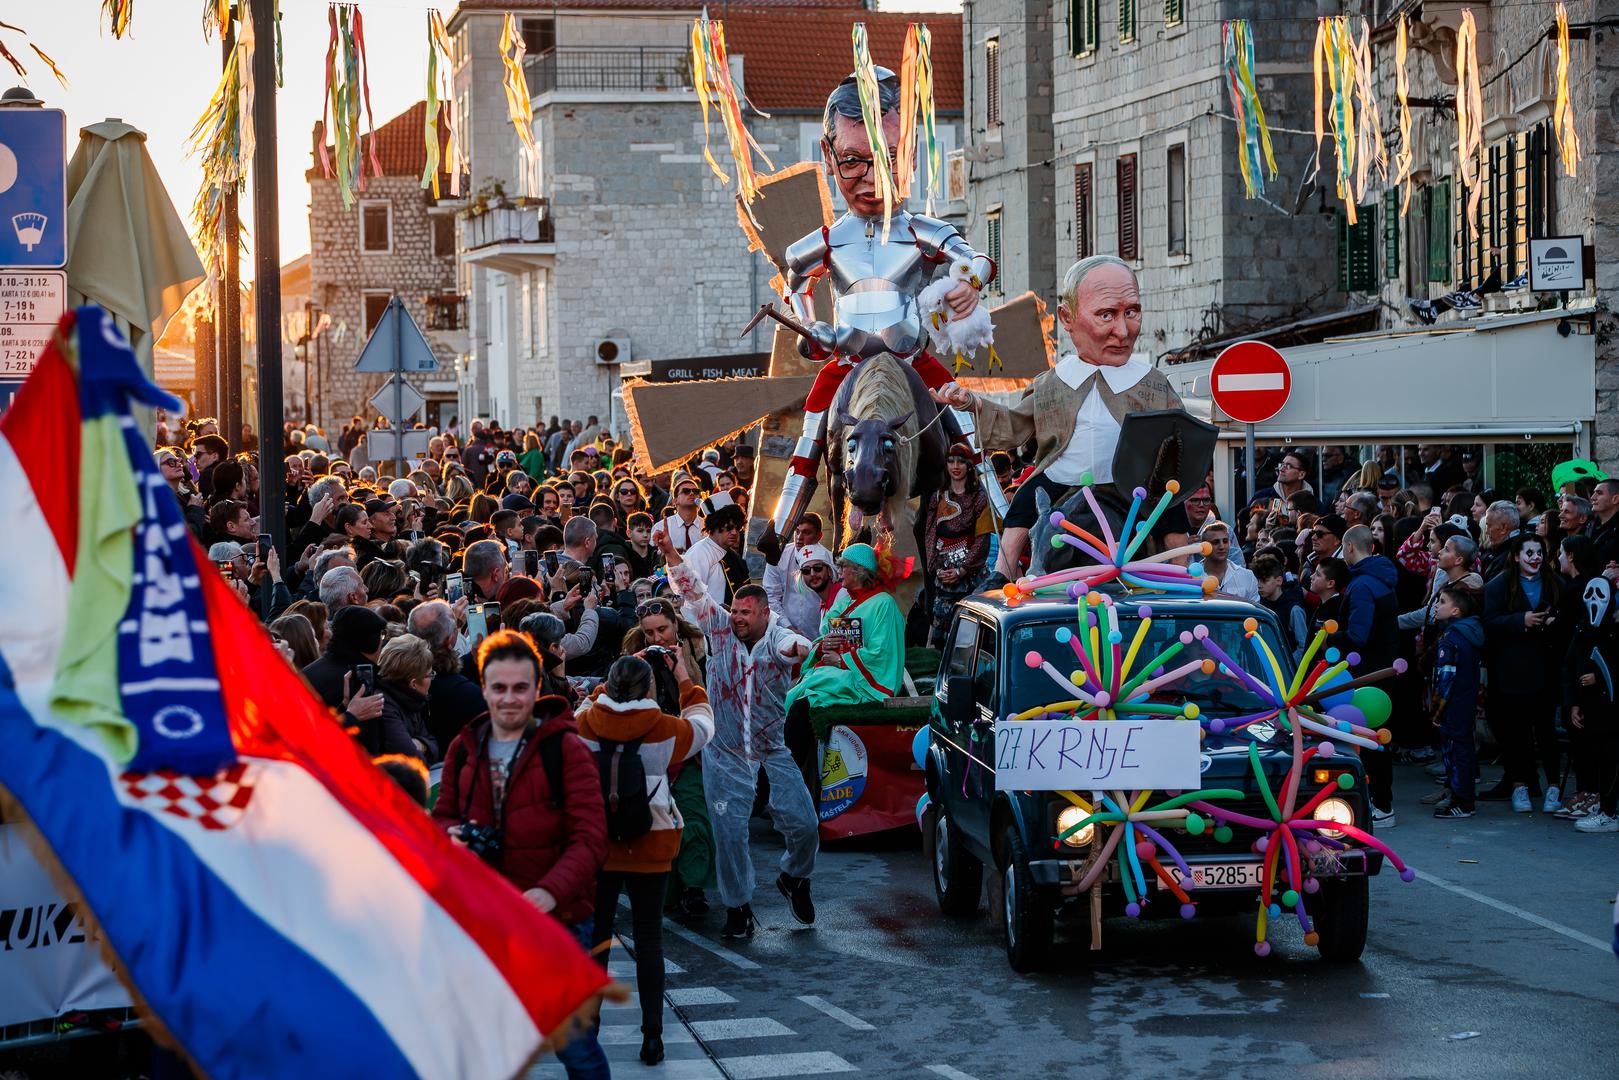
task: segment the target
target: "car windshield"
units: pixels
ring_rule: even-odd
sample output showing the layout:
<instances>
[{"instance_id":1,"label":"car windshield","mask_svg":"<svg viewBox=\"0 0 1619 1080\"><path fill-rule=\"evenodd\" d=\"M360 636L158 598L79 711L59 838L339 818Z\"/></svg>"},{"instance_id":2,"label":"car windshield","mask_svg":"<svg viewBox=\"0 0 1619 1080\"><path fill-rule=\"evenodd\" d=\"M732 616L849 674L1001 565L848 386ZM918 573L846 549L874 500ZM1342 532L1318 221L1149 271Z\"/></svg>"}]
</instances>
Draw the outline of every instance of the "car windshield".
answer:
<instances>
[{"instance_id":1,"label":"car windshield","mask_svg":"<svg viewBox=\"0 0 1619 1080\"><path fill-rule=\"evenodd\" d=\"M1058 629L1075 626L1071 619L1019 625L1011 632L1008 660L1012 674L1010 693L1001 715L1012 714L1072 697L1043 671L1027 667L1022 660L1032 650L1048 658L1065 658L1056 667L1065 674L1079 666L1069 645L1057 640ZM1151 626L1141 647L1133 673L1176 640L1181 632L1206 625L1210 638L1231 657L1251 673L1261 672L1261 660L1245 637L1242 615L1216 617L1154 613ZM1264 708L1264 701L1243 683L1218 671L1207 676L1198 671L1182 679L1176 686L1153 693L1152 700L1171 703L1194 702L1210 717L1227 717L1250 714ZM1260 633L1287 675L1293 670L1270 623L1260 620ZM1195 640L1169 662L1172 667L1213 655ZM1121 605L1121 629L1126 647L1132 641L1139 622L1130 606Z\"/></svg>"}]
</instances>

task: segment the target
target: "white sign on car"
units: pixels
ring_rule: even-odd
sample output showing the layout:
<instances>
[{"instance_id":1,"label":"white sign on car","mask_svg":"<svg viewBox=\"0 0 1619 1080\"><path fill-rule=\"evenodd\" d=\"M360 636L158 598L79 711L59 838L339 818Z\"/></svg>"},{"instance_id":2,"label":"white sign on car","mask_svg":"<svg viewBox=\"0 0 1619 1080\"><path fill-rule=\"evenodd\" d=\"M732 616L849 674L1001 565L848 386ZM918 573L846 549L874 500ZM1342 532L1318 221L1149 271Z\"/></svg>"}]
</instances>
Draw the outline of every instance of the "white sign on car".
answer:
<instances>
[{"instance_id":1,"label":"white sign on car","mask_svg":"<svg viewBox=\"0 0 1619 1080\"><path fill-rule=\"evenodd\" d=\"M1201 785L1199 724L1190 721L1156 719L1092 721L1070 720L1004 721L996 727L996 790L1005 791L1070 790L1195 790Z\"/></svg>"}]
</instances>

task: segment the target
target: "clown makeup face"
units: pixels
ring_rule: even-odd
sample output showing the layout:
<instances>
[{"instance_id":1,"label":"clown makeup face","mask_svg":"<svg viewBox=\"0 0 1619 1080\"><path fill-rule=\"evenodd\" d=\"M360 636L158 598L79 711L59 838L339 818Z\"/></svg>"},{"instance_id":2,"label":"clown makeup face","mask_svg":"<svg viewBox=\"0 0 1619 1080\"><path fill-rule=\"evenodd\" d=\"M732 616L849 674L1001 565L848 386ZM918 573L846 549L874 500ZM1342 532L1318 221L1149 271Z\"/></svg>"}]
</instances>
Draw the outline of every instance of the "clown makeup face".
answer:
<instances>
[{"instance_id":1,"label":"clown makeup face","mask_svg":"<svg viewBox=\"0 0 1619 1080\"><path fill-rule=\"evenodd\" d=\"M1537 540L1530 540L1523 543L1518 556L1518 564L1521 574L1526 577L1534 577L1539 574L1544 560L1544 546Z\"/></svg>"}]
</instances>

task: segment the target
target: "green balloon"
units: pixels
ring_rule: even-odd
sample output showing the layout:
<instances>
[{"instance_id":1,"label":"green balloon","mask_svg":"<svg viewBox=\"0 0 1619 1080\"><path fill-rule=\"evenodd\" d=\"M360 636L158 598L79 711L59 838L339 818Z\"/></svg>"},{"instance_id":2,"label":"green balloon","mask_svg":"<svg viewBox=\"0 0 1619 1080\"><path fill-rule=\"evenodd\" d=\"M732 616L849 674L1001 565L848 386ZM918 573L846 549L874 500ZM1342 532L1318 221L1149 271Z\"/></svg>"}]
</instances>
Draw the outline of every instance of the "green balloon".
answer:
<instances>
[{"instance_id":1,"label":"green balloon","mask_svg":"<svg viewBox=\"0 0 1619 1080\"><path fill-rule=\"evenodd\" d=\"M1377 686L1366 686L1353 691L1351 703L1364 714L1370 727L1374 728L1381 727L1389 718L1392 711L1392 703L1388 694Z\"/></svg>"},{"instance_id":2,"label":"green balloon","mask_svg":"<svg viewBox=\"0 0 1619 1080\"><path fill-rule=\"evenodd\" d=\"M1185 820L1185 829L1187 833L1194 836L1200 835L1206 830L1206 822L1202 817L1196 814L1188 814Z\"/></svg>"},{"instance_id":3,"label":"green balloon","mask_svg":"<svg viewBox=\"0 0 1619 1080\"><path fill-rule=\"evenodd\" d=\"M1227 843L1232 839L1233 831L1228 827L1223 825L1218 827L1214 830L1214 839L1219 843Z\"/></svg>"}]
</instances>

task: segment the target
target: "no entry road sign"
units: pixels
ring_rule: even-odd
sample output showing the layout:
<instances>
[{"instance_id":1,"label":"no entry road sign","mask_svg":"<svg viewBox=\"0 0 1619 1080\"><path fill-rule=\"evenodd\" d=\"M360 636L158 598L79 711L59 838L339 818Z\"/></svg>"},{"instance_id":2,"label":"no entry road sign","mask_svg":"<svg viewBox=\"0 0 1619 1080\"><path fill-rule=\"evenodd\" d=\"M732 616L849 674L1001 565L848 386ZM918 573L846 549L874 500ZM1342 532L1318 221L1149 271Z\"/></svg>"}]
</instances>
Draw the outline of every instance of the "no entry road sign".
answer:
<instances>
[{"instance_id":1,"label":"no entry road sign","mask_svg":"<svg viewBox=\"0 0 1619 1080\"><path fill-rule=\"evenodd\" d=\"M1240 342L1227 348L1217 357L1211 372L1211 390L1216 405L1234 420L1251 424L1265 421L1276 415L1287 402L1291 387L1290 371L1282 354L1272 346L1261 342Z\"/></svg>"}]
</instances>

